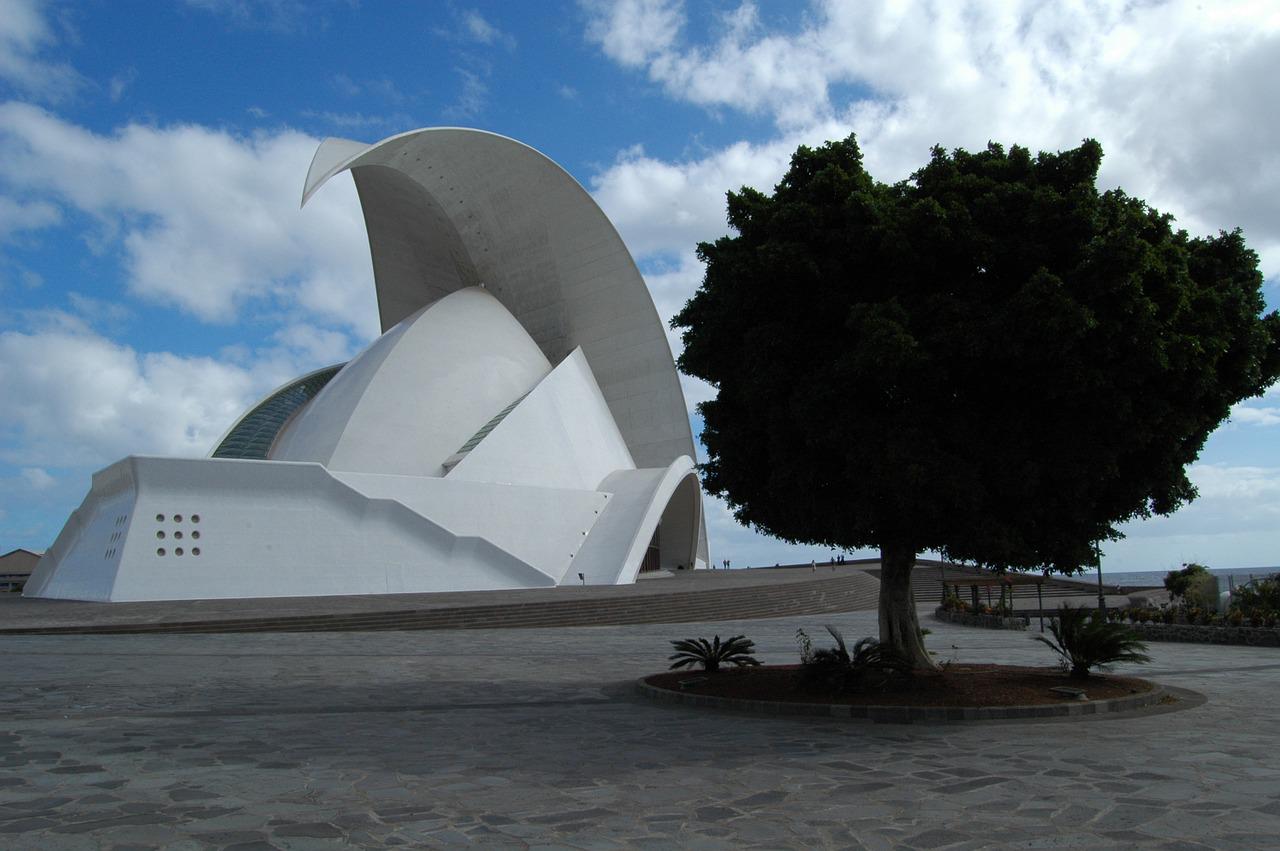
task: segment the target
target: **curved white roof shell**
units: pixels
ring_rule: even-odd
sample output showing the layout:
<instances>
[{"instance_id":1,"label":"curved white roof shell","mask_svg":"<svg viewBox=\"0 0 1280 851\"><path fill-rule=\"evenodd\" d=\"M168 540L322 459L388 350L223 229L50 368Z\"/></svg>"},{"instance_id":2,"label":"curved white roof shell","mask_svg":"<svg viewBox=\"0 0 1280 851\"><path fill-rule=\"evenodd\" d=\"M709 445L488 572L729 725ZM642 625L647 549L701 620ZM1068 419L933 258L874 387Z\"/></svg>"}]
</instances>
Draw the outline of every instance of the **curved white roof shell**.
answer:
<instances>
[{"instance_id":1,"label":"curved white roof shell","mask_svg":"<svg viewBox=\"0 0 1280 851\"><path fill-rule=\"evenodd\" d=\"M424 306L456 290L481 284L514 315L553 365L580 346L638 467L666 466L681 455L696 457L687 411L663 326L639 271L615 228L582 186L553 161L527 145L493 133L459 128L430 128L397 135L371 145L340 139L326 139L315 155L305 183L303 203L332 175L350 170L360 197L368 231L382 328L384 332Z\"/></svg>"},{"instance_id":2,"label":"curved white roof shell","mask_svg":"<svg viewBox=\"0 0 1280 851\"><path fill-rule=\"evenodd\" d=\"M347 364L283 430L269 456L273 460L319 462L329 470L416 476L444 476L444 463L498 411L529 392L551 371L551 364L507 310L481 287L460 290L408 316Z\"/></svg>"}]
</instances>

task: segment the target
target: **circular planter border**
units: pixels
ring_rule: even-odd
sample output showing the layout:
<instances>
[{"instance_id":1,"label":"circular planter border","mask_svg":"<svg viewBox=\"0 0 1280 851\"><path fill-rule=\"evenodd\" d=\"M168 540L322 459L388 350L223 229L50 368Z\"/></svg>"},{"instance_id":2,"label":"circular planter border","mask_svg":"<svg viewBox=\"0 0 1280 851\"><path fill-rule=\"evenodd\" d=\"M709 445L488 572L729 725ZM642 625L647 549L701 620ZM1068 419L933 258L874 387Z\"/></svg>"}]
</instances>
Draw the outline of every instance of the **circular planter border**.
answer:
<instances>
[{"instance_id":1,"label":"circular planter border","mask_svg":"<svg viewBox=\"0 0 1280 851\"><path fill-rule=\"evenodd\" d=\"M677 691L653 686L641 678L635 682L638 693L648 699L660 702L742 711L773 716L811 716L855 719L883 723L909 724L916 723L932 724L981 721L1034 719L1044 720L1103 716L1155 707L1172 695L1165 687L1154 683L1152 690L1140 694L1114 698L1035 705L996 707L872 706L739 699Z\"/></svg>"}]
</instances>

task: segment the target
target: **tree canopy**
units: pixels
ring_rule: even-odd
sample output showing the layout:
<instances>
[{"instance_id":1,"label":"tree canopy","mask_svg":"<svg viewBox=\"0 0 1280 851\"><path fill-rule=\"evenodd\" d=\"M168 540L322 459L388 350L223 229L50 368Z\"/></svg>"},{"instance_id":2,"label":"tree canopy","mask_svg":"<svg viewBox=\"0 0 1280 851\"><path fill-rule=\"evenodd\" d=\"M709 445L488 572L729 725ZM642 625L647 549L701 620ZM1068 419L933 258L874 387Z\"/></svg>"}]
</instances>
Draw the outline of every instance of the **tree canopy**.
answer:
<instances>
[{"instance_id":1,"label":"tree canopy","mask_svg":"<svg viewBox=\"0 0 1280 851\"><path fill-rule=\"evenodd\" d=\"M785 540L845 548L879 546L887 572L925 548L994 566L1072 570L1092 561L1093 542L1118 536L1116 523L1171 512L1196 495L1184 469L1235 402L1260 393L1280 376L1280 315L1264 312L1258 260L1238 230L1198 239L1172 227L1172 219L1119 190L1098 193L1095 182L1103 151L1095 140L1056 154L991 144L982 152L933 150L930 160L907 181L884 185L866 173L855 137L816 148L800 147L771 196L747 187L728 194L728 223L736 233L697 247L707 270L701 287L672 322L684 332L680 369L717 387L717 397L700 405L708 460L702 470L705 490L725 498L739 520Z\"/></svg>"}]
</instances>

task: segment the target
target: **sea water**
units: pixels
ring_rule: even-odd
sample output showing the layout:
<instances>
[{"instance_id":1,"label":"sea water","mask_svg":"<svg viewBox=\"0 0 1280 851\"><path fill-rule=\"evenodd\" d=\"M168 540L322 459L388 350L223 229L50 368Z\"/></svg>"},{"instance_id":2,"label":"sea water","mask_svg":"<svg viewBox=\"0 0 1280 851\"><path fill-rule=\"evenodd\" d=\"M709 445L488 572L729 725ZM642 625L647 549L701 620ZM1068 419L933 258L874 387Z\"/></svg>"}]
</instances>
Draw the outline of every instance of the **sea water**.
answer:
<instances>
[{"instance_id":1,"label":"sea water","mask_svg":"<svg viewBox=\"0 0 1280 851\"><path fill-rule=\"evenodd\" d=\"M1265 567L1210 569L1210 573L1219 577L1219 587L1224 592L1233 584L1237 587L1253 579L1259 579L1274 575L1280 574L1280 566ZM1103 582L1109 585L1119 585L1131 587L1163 587L1164 579L1168 571L1116 572L1107 571L1104 564L1103 573ZM1086 580L1086 574L1072 578L1079 580ZM1096 581L1096 573L1087 574Z\"/></svg>"}]
</instances>

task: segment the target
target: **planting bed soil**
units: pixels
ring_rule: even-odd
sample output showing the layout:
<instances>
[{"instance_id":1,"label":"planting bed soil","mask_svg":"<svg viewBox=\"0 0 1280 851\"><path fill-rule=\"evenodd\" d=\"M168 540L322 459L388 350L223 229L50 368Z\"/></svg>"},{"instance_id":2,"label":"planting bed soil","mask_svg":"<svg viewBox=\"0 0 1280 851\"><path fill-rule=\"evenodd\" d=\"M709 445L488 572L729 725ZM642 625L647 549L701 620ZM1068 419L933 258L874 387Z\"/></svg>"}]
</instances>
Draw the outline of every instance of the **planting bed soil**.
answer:
<instances>
[{"instance_id":1,"label":"planting bed soil","mask_svg":"<svg viewBox=\"0 0 1280 851\"><path fill-rule=\"evenodd\" d=\"M1070 678L1058 668L1042 668L990 665L952 665L942 671L918 675L909 680L870 692L839 694L803 683L800 666L796 665L730 669L709 675L699 671L668 672L645 677L645 684L686 694L745 700L864 706L967 707L1001 707L1058 704L1074 700L1052 690L1055 686L1083 690L1090 701L1131 696L1151 691L1155 686L1145 679L1096 674L1084 680Z\"/></svg>"}]
</instances>

